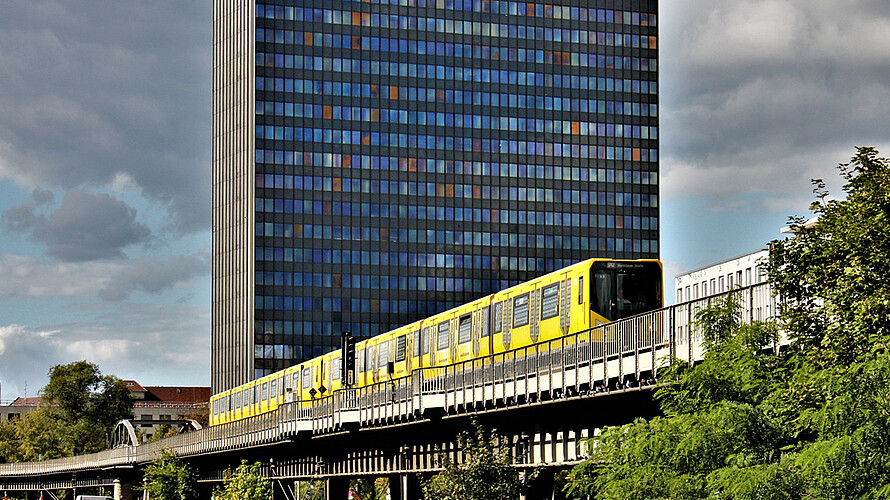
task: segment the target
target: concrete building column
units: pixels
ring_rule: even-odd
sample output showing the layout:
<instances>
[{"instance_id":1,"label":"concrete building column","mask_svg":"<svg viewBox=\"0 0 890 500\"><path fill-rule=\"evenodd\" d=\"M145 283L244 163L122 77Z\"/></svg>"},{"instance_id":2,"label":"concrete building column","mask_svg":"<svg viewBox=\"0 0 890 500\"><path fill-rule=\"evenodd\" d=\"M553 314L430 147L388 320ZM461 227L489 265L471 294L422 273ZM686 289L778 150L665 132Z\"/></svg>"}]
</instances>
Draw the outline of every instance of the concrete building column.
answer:
<instances>
[{"instance_id":1,"label":"concrete building column","mask_svg":"<svg viewBox=\"0 0 890 500\"><path fill-rule=\"evenodd\" d=\"M348 498L349 488L349 477L341 477L330 477L325 480L325 500L345 500Z\"/></svg>"},{"instance_id":2,"label":"concrete building column","mask_svg":"<svg viewBox=\"0 0 890 500\"><path fill-rule=\"evenodd\" d=\"M388 494L386 498L388 500L403 500L402 475L395 474L388 476Z\"/></svg>"},{"instance_id":3,"label":"concrete building column","mask_svg":"<svg viewBox=\"0 0 890 500\"><path fill-rule=\"evenodd\" d=\"M519 476L520 482L524 483L526 481L526 477L527 475L525 470L520 470L519 472ZM526 492L522 492L521 494L520 492L519 500L529 500L529 498Z\"/></svg>"},{"instance_id":4,"label":"concrete building column","mask_svg":"<svg viewBox=\"0 0 890 500\"><path fill-rule=\"evenodd\" d=\"M408 473L389 476L391 496L391 500L422 500L422 490L420 480L418 474Z\"/></svg>"},{"instance_id":5,"label":"concrete building column","mask_svg":"<svg viewBox=\"0 0 890 500\"><path fill-rule=\"evenodd\" d=\"M554 498L555 490L555 486L554 475L557 469L551 469L549 468L541 470L541 472L531 484L529 489L525 498L528 500L549 500Z\"/></svg>"}]
</instances>

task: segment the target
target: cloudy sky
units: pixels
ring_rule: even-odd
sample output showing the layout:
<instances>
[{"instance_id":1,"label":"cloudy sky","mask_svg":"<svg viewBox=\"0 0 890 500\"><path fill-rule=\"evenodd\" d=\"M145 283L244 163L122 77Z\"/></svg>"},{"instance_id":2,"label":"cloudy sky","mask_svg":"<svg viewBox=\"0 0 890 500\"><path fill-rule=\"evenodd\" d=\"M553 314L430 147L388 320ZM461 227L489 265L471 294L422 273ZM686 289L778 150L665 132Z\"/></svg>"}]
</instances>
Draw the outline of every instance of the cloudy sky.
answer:
<instances>
[{"instance_id":1,"label":"cloudy sky","mask_svg":"<svg viewBox=\"0 0 890 500\"><path fill-rule=\"evenodd\" d=\"M99 364L101 370L150 385L209 385L210 249L211 1L5 0L0 8L0 379L3 400L35 392L45 384L49 366L85 358ZM668 276L757 248L774 238L790 214L805 215L811 196L810 178L825 178L837 192L836 164L849 159L857 145L875 145L890 156L890 6L883 0L662 0L660 17L662 190L662 255Z\"/></svg>"}]
</instances>

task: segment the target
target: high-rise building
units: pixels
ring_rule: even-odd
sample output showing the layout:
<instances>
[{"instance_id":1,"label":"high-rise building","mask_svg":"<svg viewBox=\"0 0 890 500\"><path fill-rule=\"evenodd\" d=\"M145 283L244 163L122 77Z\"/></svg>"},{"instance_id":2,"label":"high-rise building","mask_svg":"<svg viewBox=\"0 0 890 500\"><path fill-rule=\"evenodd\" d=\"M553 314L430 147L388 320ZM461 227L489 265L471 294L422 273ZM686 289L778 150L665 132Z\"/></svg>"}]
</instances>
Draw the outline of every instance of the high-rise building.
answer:
<instances>
[{"instance_id":1,"label":"high-rise building","mask_svg":"<svg viewBox=\"0 0 890 500\"><path fill-rule=\"evenodd\" d=\"M365 338L588 257L658 258L658 183L657 0L559 0L547 3L492 0L268 0L215 0L213 146L214 177L213 388L219 391L334 348L343 330Z\"/></svg>"}]
</instances>

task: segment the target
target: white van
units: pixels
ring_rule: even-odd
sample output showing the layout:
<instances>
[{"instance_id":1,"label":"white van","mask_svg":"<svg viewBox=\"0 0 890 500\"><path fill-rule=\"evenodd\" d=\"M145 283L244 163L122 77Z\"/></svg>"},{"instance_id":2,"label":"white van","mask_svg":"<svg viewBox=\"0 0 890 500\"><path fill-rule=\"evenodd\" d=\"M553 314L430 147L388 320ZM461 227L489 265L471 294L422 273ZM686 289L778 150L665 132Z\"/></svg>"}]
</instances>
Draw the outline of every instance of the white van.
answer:
<instances>
[{"instance_id":1,"label":"white van","mask_svg":"<svg viewBox=\"0 0 890 500\"><path fill-rule=\"evenodd\" d=\"M76 496L75 500L114 500L112 497L108 496L85 495L79 495L77 496Z\"/></svg>"}]
</instances>

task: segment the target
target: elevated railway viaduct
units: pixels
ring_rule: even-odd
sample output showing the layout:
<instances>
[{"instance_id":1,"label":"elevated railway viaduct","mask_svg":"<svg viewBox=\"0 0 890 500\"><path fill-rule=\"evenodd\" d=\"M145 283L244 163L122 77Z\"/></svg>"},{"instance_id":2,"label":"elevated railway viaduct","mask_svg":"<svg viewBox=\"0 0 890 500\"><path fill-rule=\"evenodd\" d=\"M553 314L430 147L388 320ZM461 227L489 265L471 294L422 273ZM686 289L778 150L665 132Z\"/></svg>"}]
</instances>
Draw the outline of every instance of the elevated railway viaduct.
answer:
<instances>
[{"instance_id":1,"label":"elevated railway viaduct","mask_svg":"<svg viewBox=\"0 0 890 500\"><path fill-rule=\"evenodd\" d=\"M459 462L463 459L456 435L470 428L474 417L485 427L498 430L521 472L537 468L553 469L568 468L584 459L584 440L603 427L657 414L657 406L651 398L659 368L672 359L695 361L704 356L701 340L691 319L711 298L679 304L559 339L479 360L441 368L416 370L409 376L358 389L346 390L308 402L288 402L272 412L139 445L123 432L117 432L116 448L94 454L39 462L0 465L0 491L35 496L44 490L80 490L104 486L113 490L115 498L137 499L143 468L167 449L197 468L204 498L210 498L211 487L220 483L226 470L234 468L244 460L262 463L262 474L273 480L274 498L292 499L294 480L325 480L327 498L345 499L350 478L389 476L392 499L419 499L419 477L440 471L442 455ZM738 289L746 321L771 319L775 316L776 302L766 284ZM528 498L552 498L554 475L544 473L528 494Z\"/></svg>"}]
</instances>

